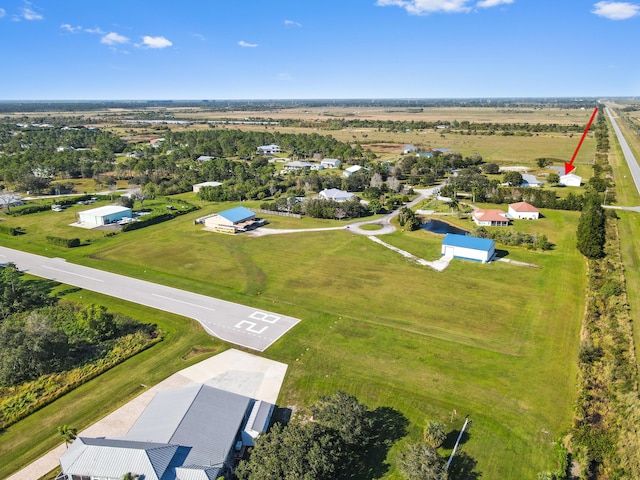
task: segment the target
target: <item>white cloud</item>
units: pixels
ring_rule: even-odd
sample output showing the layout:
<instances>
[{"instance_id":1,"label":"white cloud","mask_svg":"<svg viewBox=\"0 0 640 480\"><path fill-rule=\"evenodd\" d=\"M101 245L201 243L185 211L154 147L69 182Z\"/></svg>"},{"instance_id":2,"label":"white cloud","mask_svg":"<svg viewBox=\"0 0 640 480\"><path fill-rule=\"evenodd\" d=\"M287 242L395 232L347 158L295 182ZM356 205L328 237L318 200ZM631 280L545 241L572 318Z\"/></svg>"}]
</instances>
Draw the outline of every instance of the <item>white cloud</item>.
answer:
<instances>
[{"instance_id":1,"label":"white cloud","mask_svg":"<svg viewBox=\"0 0 640 480\"><path fill-rule=\"evenodd\" d=\"M82 30L82 27L80 26L73 27L72 25L68 24L64 24L60 25L60 28L67 31L71 33L76 33Z\"/></svg>"},{"instance_id":2,"label":"white cloud","mask_svg":"<svg viewBox=\"0 0 640 480\"><path fill-rule=\"evenodd\" d=\"M114 32L110 32L101 38L100 43L108 45L124 44L129 42L129 39L126 37L118 34Z\"/></svg>"},{"instance_id":3,"label":"white cloud","mask_svg":"<svg viewBox=\"0 0 640 480\"><path fill-rule=\"evenodd\" d=\"M416 15L424 15L432 13L449 13L468 12L472 9L467 5L470 0L377 0L376 6L397 6L405 9L408 13Z\"/></svg>"},{"instance_id":4,"label":"white cloud","mask_svg":"<svg viewBox=\"0 0 640 480\"><path fill-rule=\"evenodd\" d=\"M84 30L85 32L95 34L104 35L105 33L103 30L98 27L94 28L88 28Z\"/></svg>"},{"instance_id":5,"label":"white cloud","mask_svg":"<svg viewBox=\"0 0 640 480\"><path fill-rule=\"evenodd\" d=\"M293 77L288 73L279 73L276 77L277 80L280 81L292 81L293 79Z\"/></svg>"},{"instance_id":6,"label":"white cloud","mask_svg":"<svg viewBox=\"0 0 640 480\"><path fill-rule=\"evenodd\" d=\"M206 41L206 37L204 35L197 33L193 33L192 36L202 41Z\"/></svg>"},{"instance_id":7,"label":"white cloud","mask_svg":"<svg viewBox=\"0 0 640 480\"><path fill-rule=\"evenodd\" d=\"M242 40L238 42L238 45L242 47L253 48L258 47L258 44L249 43Z\"/></svg>"},{"instance_id":8,"label":"white cloud","mask_svg":"<svg viewBox=\"0 0 640 480\"><path fill-rule=\"evenodd\" d=\"M2 8L0 8L0 18L3 18L6 14L6 10Z\"/></svg>"},{"instance_id":9,"label":"white cloud","mask_svg":"<svg viewBox=\"0 0 640 480\"><path fill-rule=\"evenodd\" d=\"M302 27L302 24L296 21L285 19L283 23L285 24L283 25L291 26Z\"/></svg>"},{"instance_id":10,"label":"white cloud","mask_svg":"<svg viewBox=\"0 0 640 480\"><path fill-rule=\"evenodd\" d=\"M474 2L476 7L485 8L493 7L505 4L511 4L515 0L480 0L476 2L473 0L377 0L376 6L394 6L403 8L409 13L415 15L425 15L433 13L466 13L473 10Z\"/></svg>"},{"instance_id":11,"label":"white cloud","mask_svg":"<svg viewBox=\"0 0 640 480\"><path fill-rule=\"evenodd\" d=\"M161 36L154 37L150 36L143 36L143 42L142 46L149 48L157 49L161 49L169 47L173 45L173 43L165 37Z\"/></svg>"},{"instance_id":12,"label":"white cloud","mask_svg":"<svg viewBox=\"0 0 640 480\"><path fill-rule=\"evenodd\" d=\"M476 5L477 7L484 8L488 8L497 6L505 4L511 4L515 1L513 0L480 0Z\"/></svg>"},{"instance_id":13,"label":"white cloud","mask_svg":"<svg viewBox=\"0 0 640 480\"><path fill-rule=\"evenodd\" d=\"M596 15L612 20L623 20L631 18L640 14L640 5L624 2L601 1L594 4L594 10L591 11Z\"/></svg>"},{"instance_id":14,"label":"white cloud","mask_svg":"<svg viewBox=\"0 0 640 480\"><path fill-rule=\"evenodd\" d=\"M22 11L22 18L29 21L38 20L42 20L44 17L40 14L33 10L30 3L26 3L24 8L23 6Z\"/></svg>"}]
</instances>

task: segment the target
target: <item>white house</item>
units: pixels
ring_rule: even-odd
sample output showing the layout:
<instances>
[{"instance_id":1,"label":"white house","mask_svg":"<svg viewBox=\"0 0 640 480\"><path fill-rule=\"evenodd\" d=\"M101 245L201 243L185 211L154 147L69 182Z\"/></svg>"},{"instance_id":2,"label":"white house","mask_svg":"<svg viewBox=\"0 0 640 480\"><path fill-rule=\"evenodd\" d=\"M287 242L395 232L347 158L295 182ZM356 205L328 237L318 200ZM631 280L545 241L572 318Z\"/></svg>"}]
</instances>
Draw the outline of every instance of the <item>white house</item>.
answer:
<instances>
[{"instance_id":1,"label":"white house","mask_svg":"<svg viewBox=\"0 0 640 480\"><path fill-rule=\"evenodd\" d=\"M206 182L199 183L193 185L193 193L198 193L202 187L216 187L222 185L222 183L220 182L212 181L208 181Z\"/></svg>"},{"instance_id":2,"label":"white house","mask_svg":"<svg viewBox=\"0 0 640 480\"><path fill-rule=\"evenodd\" d=\"M338 168L341 163L340 159L325 158L321 160L320 164L325 168Z\"/></svg>"},{"instance_id":3,"label":"white house","mask_svg":"<svg viewBox=\"0 0 640 480\"><path fill-rule=\"evenodd\" d=\"M343 173L343 176L348 177L358 172L363 169L363 167L359 165L353 165L353 166L346 168Z\"/></svg>"},{"instance_id":4,"label":"white house","mask_svg":"<svg viewBox=\"0 0 640 480\"><path fill-rule=\"evenodd\" d=\"M334 188L329 189L325 189L319 192L319 196L324 199L329 200L333 200L340 203L345 202L351 199L355 196L353 193L348 192Z\"/></svg>"},{"instance_id":5,"label":"white house","mask_svg":"<svg viewBox=\"0 0 640 480\"><path fill-rule=\"evenodd\" d=\"M473 221L479 226L509 226L509 221L508 214L503 211L495 209L476 209L472 214Z\"/></svg>"},{"instance_id":6,"label":"white house","mask_svg":"<svg viewBox=\"0 0 640 480\"><path fill-rule=\"evenodd\" d=\"M576 187L580 186L582 181L582 177L579 176L572 173L568 173L570 174L560 176L559 184L566 186Z\"/></svg>"},{"instance_id":7,"label":"white house","mask_svg":"<svg viewBox=\"0 0 640 480\"><path fill-rule=\"evenodd\" d=\"M79 211L78 218L79 223L100 226L116 223L126 217L132 217L132 212L131 208L115 205L108 205L100 207L80 212Z\"/></svg>"},{"instance_id":8,"label":"white house","mask_svg":"<svg viewBox=\"0 0 640 480\"><path fill-rule=\"evenodd\" d=\"M443 238L441 253L443 257L466 259L486 263L490 261L495 254L495 243L493 240L449 233Z\"/></svg>"},{"instance_id":9,"label":"white house","mask_svg":"<svg viewBox=\"0 0 640 480\"><path fill-rule=\"evenodd\" d=\"M274 144L270 144L272 145L265 145L257 147L258 154L259 153L260 153L264 155L271 155L279 153L281 153L281 150L279 146Z\"/></svg>"},{"instance_id":10,"label":"white house","mask_svg":"<svg viewBox=\"0 0 640 480\"><path fill-rule=\"evenodd\" d=\"M217 157L205 155L201 155L195 160L199 162L204 162L212 160L216 158Z\"/></svg>"},{"instance_id":11,"label":"white house","mask_svg":"<svg viewBox=\"0 0 640 480\"><path fill-rule=\"evenodd\" d=\"M404 145L403 150L403 154L408 154L413 153L418 151L418 148L415 146L411 144L406 144L408 145Z\"/></svg>"},{"instance_id":12,"label":"white house","mask_svg":"<svg viewBox=\"0 0 640 480\"><path fill-rule=\"evenodd\" d=\"M518 219L522 219L535 220L539 219L540 211L535 207L526 202L519 202L515 203L509 204L508 210L508 214L512 217Z\"/></svg>"}]
</instances>

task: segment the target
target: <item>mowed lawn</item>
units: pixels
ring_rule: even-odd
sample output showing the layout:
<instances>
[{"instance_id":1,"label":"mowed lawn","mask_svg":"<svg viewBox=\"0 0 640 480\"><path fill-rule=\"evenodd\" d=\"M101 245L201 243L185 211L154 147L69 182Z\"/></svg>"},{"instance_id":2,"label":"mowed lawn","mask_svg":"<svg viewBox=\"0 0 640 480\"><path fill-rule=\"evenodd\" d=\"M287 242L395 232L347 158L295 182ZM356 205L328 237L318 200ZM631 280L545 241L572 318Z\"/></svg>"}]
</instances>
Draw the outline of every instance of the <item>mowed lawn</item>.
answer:
<instances>
[{"instance_id":1,"label":"mowed lawn","mask_svg":"<svg viewBox=\"0 0 640 480\"><path fill-rule=\"evenodd\" d=\"M584 307L585 263L574 248L578 213L549 211L540 222L517 222L517 228L545 232L556 246L552 252L531 252L519 247L509 247L509 258L537 264L542 268L527 268L498 262L486 265L456 260L442 273L412 263L364 237L343 230L260 237L223 235L206 232L192 222L203 210L156 226L107 238L96 238L92 244L71 251L51 248L46 253L81 263L299 317L303 321L267 351L265 356L290 364L279 404L303 406L320 396L341 389L355 394L371 407L388 406L398 409L411 421L409 441L419 438L426 419L440 419L452 429L459 428L466 413L474 420L464 450L475 461L484 478L532 478L540 471L553 468L553 444L569 426L573 404L580 322ZM420 231L394 233L383 240L431 260L438 257L441 237ZM28 235L10 240L14 247L28 239ZM448 418L455 407L459 416L451 425ZM153 349L161 362L162 346ZM397 478L392 466L388 478ZM41 220L56 215L47 211ZM396 456L397 448L391 451L390 462Z\"/></svg>"}]
</instances>

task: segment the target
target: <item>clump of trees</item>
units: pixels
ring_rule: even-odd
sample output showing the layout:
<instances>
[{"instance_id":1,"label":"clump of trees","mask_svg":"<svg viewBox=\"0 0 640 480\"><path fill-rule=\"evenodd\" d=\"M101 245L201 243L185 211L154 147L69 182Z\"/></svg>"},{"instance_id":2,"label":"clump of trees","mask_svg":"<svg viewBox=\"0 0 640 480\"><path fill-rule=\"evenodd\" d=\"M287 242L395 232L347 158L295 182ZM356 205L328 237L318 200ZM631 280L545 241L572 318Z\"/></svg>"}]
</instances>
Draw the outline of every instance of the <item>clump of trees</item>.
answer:
<instances>
[{"instance_id":1,"label":"clump of trees","mask_svg":"<svg viewBox=\"0 0 640 480\"><path fill-rule=\"evenodd\" d=\"M489 238L505 245L513 246L524 245L528 248L535 250L539 249L544 251L553 249L553 244L550 242L545 234L531 234L504 229L494 230L483 227L479 227L473 232L473 236L481 238Z\"/></svg>"},{"instance_id":2,"label":"clump of trees","mask_svg":"<svg viewBox=\"0 0 640 480\"><path fill-rule=\"evenodd\" d=\"M359 478L372 467L371 462L381 462L390 447L397 439L406 434L406 419L390 409L378 409L371 411L355 397L344 392L338 392L332 395L322 397L310 407L311 419L303 422L292 422L287 425L277 424L257 440L248 460L241 461L235 473L239 480L331 480L341 478ZM368 452L377 452L371 458Z\"/></svg>"},{"instance_id":3,"label":"clump of trees","mask_svg":"<svg viewBox=\"0 0 640 480\"><path fill-rule=\"evenodd\" d=\"M404 207L400 209L398 216L398 221L400 225L406 230L411 231L417 230L421 224L419 219L413 210L407 207Z\"/></svg>"},{"instance_id":4,"label":"clump of trees","mask_svg":"<svg viewBox=\"0 0 640 480\"><path fill-rule=\"evenodd\" d=\"M601 200L598 194L592 194L587 197L579 221L577 232L577 248L586 257L592 259L601 258L604 256L605 234L605 212L601 205Z\"/></svg>"}]
</instances>

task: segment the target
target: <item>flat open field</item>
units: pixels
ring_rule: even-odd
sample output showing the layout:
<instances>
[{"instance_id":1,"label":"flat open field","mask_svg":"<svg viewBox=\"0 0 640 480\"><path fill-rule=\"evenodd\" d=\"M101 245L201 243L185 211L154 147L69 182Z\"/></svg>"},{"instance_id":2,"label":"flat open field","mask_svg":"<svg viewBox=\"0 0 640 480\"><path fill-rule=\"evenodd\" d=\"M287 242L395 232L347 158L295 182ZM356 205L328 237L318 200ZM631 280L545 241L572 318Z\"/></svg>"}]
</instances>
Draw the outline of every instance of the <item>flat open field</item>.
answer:
<instances>
[{"instance_id":1,"label":"flat open field","mask_svg":"<svg viewBox=\"0 0 640 480\"><path fill-rule=\"evenodd\" d=\"M7 238L6 245L65 257L77 262L292 315L303 321L266 352L268 357L290 364L280 401L281 405L305 405L320 395L344 388L372 407L387 406L398 409L411 421L410 439L417 439L427 417L442 420L454 431L468 412L474 422L463 450L477 462L476 470L486 478L533 478L538 471L553 468L553 443L569 425L573 401L579 326L583 310L584 262L575 250L574 235L578 214L550 212L543 221L522 223L523 228L548 231L556 250L540 254L517 248L510 249L510 258L535 263L543 268L528 268L498 263L483 265L455 260L442 274L412 263L363 237L340 231L259 237L227 236L205 232L192 224L199 211L166 223L107 238L97 235L90 245L69 251L27 243L35 227L23 222L40 223L67 213L46 212L19 218L29 233L23 237ZM441 237L420 231L394 234L384 240L430 259L438 258ZM57 233L71 238L78 230L61 224ZM447 422L454 407L460 416L452 425ZM397 478L392 469L387 478Z\"/></svg>"}]
</instances>

